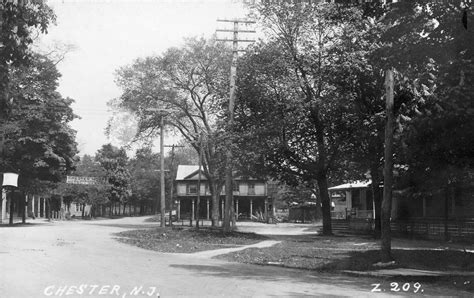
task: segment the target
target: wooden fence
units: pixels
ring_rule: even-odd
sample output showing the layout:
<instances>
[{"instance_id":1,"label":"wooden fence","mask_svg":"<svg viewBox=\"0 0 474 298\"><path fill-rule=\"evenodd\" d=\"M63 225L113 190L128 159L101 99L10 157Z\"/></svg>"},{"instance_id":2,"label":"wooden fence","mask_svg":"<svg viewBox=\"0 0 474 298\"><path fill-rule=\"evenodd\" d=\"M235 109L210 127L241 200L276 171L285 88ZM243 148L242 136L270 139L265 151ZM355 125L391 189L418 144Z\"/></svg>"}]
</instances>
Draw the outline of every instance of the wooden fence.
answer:
<instances>
[{"instance_id":1,"label":"wooden fence","mask_svg":"<svg viewBox=\"0 0 474 298\"><path fill-rule=\"evenodd\" d=\"M391 223L391 227L392 231L395 235L429 239L443 240L447 239L457 241L474 241L474 219L451 219L447 221L447 231L444 220L436 218L425 219L400 220L396 220Z\"/></svg>"}]
</instances>

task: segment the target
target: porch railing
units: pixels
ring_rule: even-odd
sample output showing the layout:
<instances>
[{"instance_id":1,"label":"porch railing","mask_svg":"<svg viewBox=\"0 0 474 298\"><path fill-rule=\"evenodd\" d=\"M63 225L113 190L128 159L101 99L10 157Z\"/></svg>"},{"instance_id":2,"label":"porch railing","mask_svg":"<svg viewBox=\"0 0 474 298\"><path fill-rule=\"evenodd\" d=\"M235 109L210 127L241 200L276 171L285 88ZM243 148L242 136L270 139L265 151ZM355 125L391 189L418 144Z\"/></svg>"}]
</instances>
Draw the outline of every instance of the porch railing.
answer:
<instances>
[{"instance_id":1,"label":"porch railing","mask_svg":"<svg viewBox=\"0 0 474 298\"><path fill-rule=\"evenodd\" d=\"M331 218L334 219L345 219L349 218L366 219L372 219L373 217L373 210L367 210L351 209L347 209L349 210L341 211L331 211Z\"/></svg>"}]
</instances>

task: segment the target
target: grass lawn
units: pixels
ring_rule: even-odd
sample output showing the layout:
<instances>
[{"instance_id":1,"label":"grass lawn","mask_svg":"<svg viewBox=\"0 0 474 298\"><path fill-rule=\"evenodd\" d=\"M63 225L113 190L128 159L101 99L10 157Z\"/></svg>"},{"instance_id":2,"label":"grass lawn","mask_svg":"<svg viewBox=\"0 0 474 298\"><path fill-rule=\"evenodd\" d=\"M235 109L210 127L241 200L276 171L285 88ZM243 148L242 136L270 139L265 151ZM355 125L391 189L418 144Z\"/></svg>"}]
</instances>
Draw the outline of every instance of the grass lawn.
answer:
<instances>
[{"instance_id":1,"label":"grass lawn","mask_svg":"<svg viewBox=\"0 0 474 298\"><path fill-rule=\"evenodd\" d=\"M303 236L284 239L279 244L266 248L251 248L223 255L217 256L216 258L237 262L262 265L270 265L335 273L345 270L364 271L381 269L374 266L375 263L380 262L380 248L379 243L372 239L366 237L350 236L337 237L313 236ZM474 253L450 249L443 249L435 250L425 247L426 243L422 243L421 248L417 249L417 242L412 240L413 247L392 248L392 254L396 263L387 268L408 268L424 270L447 271L461 271L470 272L474 271ZM469 291L474 291L474 277L445 277L436 278L436 282L446 286Z\"/></svg>"},{"instance_id":2,"label":"grass lawn","mask_svg":"<svg viewBox=\"0 0 474 298\"><path fill-rule=\"evenodd\" d=\"M268 248L258 249L248 249L221 256L219 258L245 263L282 265L286 267L326 271L354 270L361 271L378 269L372 265L380 261L379 243L371 239L351 236L345 237L331 237L317 236L306 239L302 237L284 240L279 244ZM396 263L391 267L400 268L409 268L425 270L435 270L444 271L448 270L465 271L474 271L474 253L452 250L440 250L408 248L400 249L394 248L392 253Z\"/></svg>"},{"instance_id":3,"label":"grass lawn","mask_svg":"<svg viewBox=\"0 0 474 298\"><path fill-rule=\"evenodd\" d=\"M189 253L224 248L235 247L257 243L268 238L252 233L244 233L236 232L224 233L219 230L204 227L199 230L192 228L179 227L165 228L158 227L158 228L145 229L126 231L115 234L118 241L130 244L143 248L161 252L174 253Z\"/></svg>"}]
</instances>

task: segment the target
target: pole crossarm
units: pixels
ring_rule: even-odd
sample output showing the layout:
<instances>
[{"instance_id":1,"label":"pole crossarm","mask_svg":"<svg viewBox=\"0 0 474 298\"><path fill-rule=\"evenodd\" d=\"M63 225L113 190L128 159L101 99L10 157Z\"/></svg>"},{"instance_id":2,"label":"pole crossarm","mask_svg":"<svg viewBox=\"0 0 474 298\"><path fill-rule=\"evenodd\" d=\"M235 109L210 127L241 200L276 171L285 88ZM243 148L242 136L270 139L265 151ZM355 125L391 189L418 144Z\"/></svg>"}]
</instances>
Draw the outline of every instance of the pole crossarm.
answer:
<instances>
[{"instance_id":1,"label":"pole crossarm","mask_svg":"<svg viewBox=\"0 0 474 298\"><path fill-rule=\"evenodd\" d=\"M231 29L216 29L217 32L235 32L235 30ZM256 31L254 30L248 30L238 29L238 32L247 33L256 33Z\"/></svg>"},{"instance_id":2,"label":"pole crossarm","mask_svg":"<svg viewBox=\"0 0 474 298\"><path fill-rule=\"evenodd\" d=\"M216 41L232 42L255 42L255 40L249 39L236 39L238 40L230 39L216 39ZM235 32L237 32L236 30Z\"/></svg>"},{"instance_id":3,"label":"pole crossarm","mask_svg":"<svg viewBox=\"0 0 474 298\"><path fill-rule=\"evenodd\" d=\"M236 23L234 22L243 23L256 23L256 21L247 19L217 19L218 22L227 22Z\"/></svg>"}]
</instances>

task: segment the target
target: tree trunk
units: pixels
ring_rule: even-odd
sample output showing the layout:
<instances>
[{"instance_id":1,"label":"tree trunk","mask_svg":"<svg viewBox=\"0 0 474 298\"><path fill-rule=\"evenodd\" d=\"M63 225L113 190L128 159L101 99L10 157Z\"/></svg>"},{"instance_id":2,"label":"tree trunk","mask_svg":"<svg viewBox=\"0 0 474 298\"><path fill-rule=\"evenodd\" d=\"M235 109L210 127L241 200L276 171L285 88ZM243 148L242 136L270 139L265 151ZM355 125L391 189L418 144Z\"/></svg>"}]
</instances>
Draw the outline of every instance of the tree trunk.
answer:
<instances>
[{"instance_id":1,"label":"tree trunk","mask_svg":"<svg viewBox=\"0 0 474 298\"><path fill-rule=\"evenodd\" d=\"M26 222L26 213L27 205L28 195L25 195L25 198L21 200L22 202L22 209L21 207L22 213L22 223L25 224Z\"/></svg>"},{"instance_id":2,"label":"tree trunk","mask_svg":"<svg viewBox=\"0 0 474 298\"><path fill-rule=\"evenodd\" d=\"M233 189L232 172L232 168L230 165L231 161L228 156L227 158L227 162L228 164L226 169L225 192L224 214L223 225L223 231L226 232L230 232L231 230L232 204L233 206ZM228 154L229 155L231 156L230 148Z\"/></svg>"},{"instance_id":3,"label":"tree trunk","mask_svg":"<svg viewBox=\"0 0 474 298\"><path fill-rule=\"evenodd\" d=\"M47 204L47 219L50 220L51 220L51 198L47 198L46 200Z\"/></svg>"},{"instance_id":4,"label":"tree trunk","mask_svg":"<svg viewBox=\"0 0 474 298\"><path fill-rule=\"evenodd\" d=\"M13 225L14 208L13 194L14 193L10 192L10 202L9 200L10 204L9 206L10 212L9 225Z\"/></svg>"},{"instance_id":5,"label":"tree trunk","mask_svg":"<svg viewBox=\"0 0 474 298\"><path fill-rule=\"evenodd\" d=\"M450 192L449 185L447 185L445 189L444 211L444 237L445 241L449 241L448 223L449 215L449 200Z\"/></svg>"},{"instance_id":6,"label":"tree trunk","mask_svg":"<svg viewBox=\"0 0 474 298\"><path fill-rule=\"evenodd\" d=\"M382 196L382 192L380 189L380 180L379 169L375 166L371 168L370 173L372 181L372 193L374 205L374 212L375 216L374 221L374 238L379 239L380 239L381 233L381 208Z\"/></svg>"},{"instance_id":7,"label":"tree trunk","mask_svg":"<svg viewBox=\"0 0 474 298\"><path fill-rule=\"evenodd\" d=\"M83 220L85 217L85 205L87 204L83 203L82 206L82 213L81 216Z\"/></svg>"},{"instance_id":8,"label":"tree trunk","mask_svg":"<svg viewBox=\"0 0 474 298\"><path fill-rule=\"evenodd\" d=\"M214 183L210 183L210 187L212 200L212 214L211 218L212 222L212 227L216 227L218 226L219 218L219 203L220 193L219 189Z\"/></svg>"},{"instance_id":9,"label":"tree trunk","mask_svg":"<svg viewBox=\"0 0 474 298\"><path fill-rule=\"evenodd\" d=\"M318 188L320 197L321 197L322 208L323 226L323 235L332 235L331 218L331 211L330 206L331 208L330 200L328 192L328 187L327 178L324 174L324 176L317 179Z\"/></svg>"}]
</instances>

